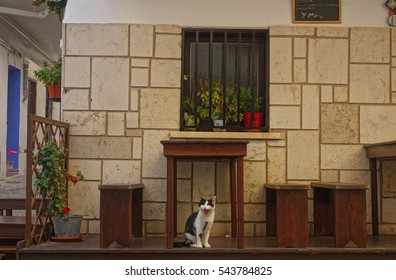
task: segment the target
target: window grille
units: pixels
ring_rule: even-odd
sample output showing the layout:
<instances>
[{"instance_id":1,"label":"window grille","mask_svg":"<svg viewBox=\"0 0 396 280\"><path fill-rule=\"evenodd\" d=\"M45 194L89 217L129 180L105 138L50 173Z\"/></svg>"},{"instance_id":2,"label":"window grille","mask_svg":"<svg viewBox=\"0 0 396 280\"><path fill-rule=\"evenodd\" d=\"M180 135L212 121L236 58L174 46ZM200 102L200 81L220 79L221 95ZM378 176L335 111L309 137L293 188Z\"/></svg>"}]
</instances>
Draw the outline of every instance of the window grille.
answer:
<instances>
[{"instance_id":1,"label":"window grille","mask_svg":"<svg viewBox=\"0 0 396 280\"><path fill-rule=\"evenodd\" d=\"M269 47L268 30L251 30L183 29L182 91L180 125L182 130L205 130L210 131L214 130L229 131L268 131L269 115L269 99L268 95L269 75L268 71L269 63ZM258 123L253 121L257 116L252 117L254 112L262 119Z\"/></svg>"}]
</instances>

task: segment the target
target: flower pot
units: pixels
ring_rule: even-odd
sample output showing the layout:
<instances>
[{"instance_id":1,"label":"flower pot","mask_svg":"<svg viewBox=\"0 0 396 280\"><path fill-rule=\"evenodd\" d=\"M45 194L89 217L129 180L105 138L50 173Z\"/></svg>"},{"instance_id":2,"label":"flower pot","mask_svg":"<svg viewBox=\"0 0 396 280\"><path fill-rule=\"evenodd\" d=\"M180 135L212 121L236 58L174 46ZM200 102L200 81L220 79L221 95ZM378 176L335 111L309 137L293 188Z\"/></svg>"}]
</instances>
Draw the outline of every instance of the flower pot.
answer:
<instances>
[{"instance_id":1,"label":"flower pot","mask_svg":"<svg viewBox=\"0 0 396 280\"><path fill-rule=\"evenodd\" d=\"M246 112L243 114L243 118L245 127L261 127L262 123L263 115L263 113L259 112L254 112L253 115L253 119L252 117L252 113L250 112Z\"/></svg>"},{"instance_id":2,"label":"flower pot","mask_svg":"<svg viewBox=\"0 0 396 280\"><path fill-rule=\"evenodd\" d=\"M82 217L81 215L67 215L69 216L61 217L53 217L52 219L54 227L55 236L60 237L73 237L80 236L80 231L81 227Z\"/></svg>"},{"instance_id":3,"label":"flower pot","mask_svg":"<svg viewBox=\"0 0 396 280\"><path fill-rule=\"evenodd\" d=\"M52 101L56 102L60 102L61 100L61 86L57 84L47 84L48 91L49 93L49 97Z\"/></svg>"}]
</instances>

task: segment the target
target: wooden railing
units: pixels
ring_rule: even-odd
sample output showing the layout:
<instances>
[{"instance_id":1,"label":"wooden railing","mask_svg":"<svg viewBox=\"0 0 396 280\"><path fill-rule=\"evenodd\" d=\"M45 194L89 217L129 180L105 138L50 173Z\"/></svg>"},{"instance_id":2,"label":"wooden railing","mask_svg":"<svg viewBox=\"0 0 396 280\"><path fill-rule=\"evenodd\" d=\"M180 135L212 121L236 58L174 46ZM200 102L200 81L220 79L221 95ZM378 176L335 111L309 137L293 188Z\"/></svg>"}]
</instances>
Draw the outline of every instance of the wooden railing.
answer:
<instances>
[{"instance_id":1,"label":"wooden railing","mask_svg":"<svg viewBox=\"0 0 396 280\"><path fill-rule=\"evenodd\" d=\"M46 210L49 201L40 198L33 184L34 179L39 172L39 167L35 156L39 153L46 142L50 141L54 141L56 145L60 148L68 150L69 144L69 124L67 123L41 117L29 113L27 128L27 157L26 180L26 212L25 235L26 246L29 247L34 244L38 244L43 242L49 240L52 228L50 223L51 219ZM68 169L68 153L66 153L66 164L65 168ZM31 215L34 211L35 215Z\"/></svg>"}]
</instances>

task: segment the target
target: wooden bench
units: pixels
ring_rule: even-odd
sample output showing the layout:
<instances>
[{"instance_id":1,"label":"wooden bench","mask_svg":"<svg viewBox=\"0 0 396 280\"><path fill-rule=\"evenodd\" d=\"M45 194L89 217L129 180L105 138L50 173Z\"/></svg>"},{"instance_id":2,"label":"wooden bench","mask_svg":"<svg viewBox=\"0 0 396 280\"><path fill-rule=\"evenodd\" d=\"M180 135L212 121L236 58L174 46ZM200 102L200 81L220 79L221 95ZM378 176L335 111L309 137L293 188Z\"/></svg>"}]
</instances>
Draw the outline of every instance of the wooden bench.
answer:
<instances>
[{"instance_id":1,"label":"wooden bench","mask_svg":"<svg viewBox=\"0 0 396 280\"><path fill-rule=\"evenodd\" d=\"M267 236L277 236L277 247L307 247L308 243L308 193L309 185L297 184L265 184L266 192L266 214Z\"/></svg>"},{"instance_id":2,"label":"wooden bench","mask_svg":"<svg viewBox=\"0 0 396 280\"><path fill-rule=\"evenodd\" d=\"M142 236L143 189L144 185L139 183L140 184L107 184L99 185L100 195L100 248L115 247L131 247L131 240L132 234L135 236Z\"/></svg>"},{"instance_id":3,"label":"wooden bench","mask_svg":"<svg viewBox=\"0 0 396 280\"><path fill-rule=\"evenodd\" d=\"M25 210L25 198L0 198L0 239L6 239L4 238L13 239L23 239L25 234L25 216L13 216L13 210Z\"/></svg>"},{"instance_id":4,"label":"wooden bench","mask_svg":"<svg viewBox=\"0 0 396 280\"><path fill-rule=\"evenodd\" d=\"M362 184L340 183L329 183L324 182L320 183L311 183L314 193L314 236L322 235L335 236L335 247L344 247L348 242L353 241L359 247L367 247L367 241L366 208L366 194L367 186Z\"/></svg>"}]
</instances>

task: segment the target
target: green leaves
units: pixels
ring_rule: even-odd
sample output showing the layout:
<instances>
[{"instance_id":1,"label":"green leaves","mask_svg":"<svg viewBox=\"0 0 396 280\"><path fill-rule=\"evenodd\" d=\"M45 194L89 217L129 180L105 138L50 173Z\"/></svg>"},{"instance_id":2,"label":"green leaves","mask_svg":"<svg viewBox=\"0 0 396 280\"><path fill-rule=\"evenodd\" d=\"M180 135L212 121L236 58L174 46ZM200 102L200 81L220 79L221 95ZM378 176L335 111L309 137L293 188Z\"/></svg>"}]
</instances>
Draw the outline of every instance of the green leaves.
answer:
<instances>
[{"instance_id":1,"label":"green leaves","mask_svg":"<svg viewBox=\"0 0 396 280\"><path fill-rule=\"evenodd\" d=\"M49 198L50 202L47 209L51 213L61 215L63 214L63 208L67 206L67 182L65 174L65 167L66 155L65 150L61 149L52 141L45 144L39 154L36 156L38 164L42 166L41 172L37 175L37 179L34 185L37 187L38 191L43 198Z\"/></svg>"},{"instance_id":2,"label":"green leaves","mask_svg":"<svg viewBox=\"0 0 396 280\"><path fill-rule=\"evenodd\" d=\"M36 70L33 72L36 79L47 85L48 84L56 84L60 85L61 83L61 79L62 61L60 57L55 63L51 64L44 62L42 67L40 70Z\"/></svg>"}]
</instances>

